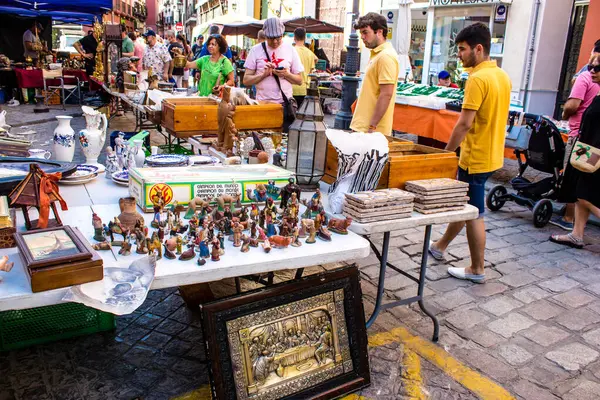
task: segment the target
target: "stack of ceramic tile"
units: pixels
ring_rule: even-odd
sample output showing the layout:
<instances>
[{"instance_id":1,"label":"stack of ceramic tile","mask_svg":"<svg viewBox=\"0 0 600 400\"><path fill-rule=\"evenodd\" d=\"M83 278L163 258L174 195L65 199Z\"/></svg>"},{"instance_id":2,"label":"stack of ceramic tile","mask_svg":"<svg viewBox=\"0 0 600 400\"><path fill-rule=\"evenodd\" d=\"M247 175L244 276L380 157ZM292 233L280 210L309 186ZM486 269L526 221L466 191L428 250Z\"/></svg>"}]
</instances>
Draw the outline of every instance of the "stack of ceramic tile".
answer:
<instances>
[{"instance_id":1,"label":"stack of ceramic tile","mask_svg":"<svg viewBox=\"0 0 600 400\"><path fill-rule=\"evenodd\" d=\"M346 194L343 210L344 215L351 218L358 223L369 223L410 217L413 210L414 195L406 191L399 189L385 189L376 191L362 192L351 194Z\"/></svg>"},{"instance_id":2,"label":"stack of ceramic tile","mask_svg":"<svg viewBox=\"0 0 600 400\"><path fill-rule=\"evenodd\" d=\"M468 189L468 184L457 180L445 178L425 180L407 181L405 185L406 190L415 195L415 210L423 214L431 214L450 211L462 210L469 199L467 195Z\"/></svg>"}]
</instances>

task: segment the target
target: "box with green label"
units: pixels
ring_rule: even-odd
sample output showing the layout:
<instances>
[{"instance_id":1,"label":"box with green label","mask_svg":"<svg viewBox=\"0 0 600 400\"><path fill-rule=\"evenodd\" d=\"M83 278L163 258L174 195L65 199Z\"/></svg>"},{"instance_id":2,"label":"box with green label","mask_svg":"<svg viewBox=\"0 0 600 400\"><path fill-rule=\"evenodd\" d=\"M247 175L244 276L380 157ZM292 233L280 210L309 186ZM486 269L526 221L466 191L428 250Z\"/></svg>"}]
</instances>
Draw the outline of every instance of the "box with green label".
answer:
<instances>
[{"instance_id":1,"label":"box with green label","mask_svg":"<svg viewBox=\"0 0 600 400\"><path fill-rule=\"evenodd\" d=\"M249 204L253 202L254 192L258 184L264 184L267 189L267 194L275 200L279 198L278 191L287 184L289 178L294 177L293 173L282 168L267 164L256 164L252 165L208 166L144 168L137 168L129 171L129 188L131 196L135 197L137 203L144 212L153 212L152 197L160 190L167 206L176 201L180 204L186 206L192 198L199 197L213 200L222 195L231 195L242 194L242 204Z\"/></svg>"}]
</instances>

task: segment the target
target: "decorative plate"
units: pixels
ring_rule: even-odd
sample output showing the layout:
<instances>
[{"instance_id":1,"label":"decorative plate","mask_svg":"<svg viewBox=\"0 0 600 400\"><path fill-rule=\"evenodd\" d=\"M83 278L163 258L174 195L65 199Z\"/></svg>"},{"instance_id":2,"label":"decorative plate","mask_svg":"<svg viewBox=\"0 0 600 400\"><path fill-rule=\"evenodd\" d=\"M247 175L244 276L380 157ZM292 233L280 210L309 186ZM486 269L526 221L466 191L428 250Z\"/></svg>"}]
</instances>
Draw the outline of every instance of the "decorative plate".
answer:
<instances>
[{"instance_id":1,"label":"decorative plate","mask_svg":"<svg viewBox=\"0 0 600 400\"><path fill-rule=\"evenodd\" d=\"M156 166L166 166L183 164L186 165L188 164L188 157L186 156L174 154L160 154L158 155L152 155L146 158L146 163L155 165Z\"/></svg>"},{"instance_id":2,"label":"decorative plate","mask_svg":"<svg viewBox=\"0 0 600 400\"><path fill-rule=\"evenodd\" d=\"M59 181L59 184L70 185L78 185L88 183L92 181L97 178L98 174L94 174L78 179L63 179Z\"/></svg>"},{"instance_id":3,"label":"decorative plate","mask_svg":"<svg viewBox=\"0 0 600 400\"><path fill-rule=\"evenodd\" d=\"M82 164L77 166L77 170L74 173L67 177L63 178L65 180L79 180L83 178L90 177L90 176L98 173L99 172L99 168L92 165Z\"/></svg>"},{"instance_id":4,"label":"decorative plate","mask_svg":"<svg viewBox=\"0 0 600 400\"><path fill-rule=\"evenodd\" d=\"M128 171L120 171L113 173L111 176L114 181L117 181L124 182L128 183L129 179Z\"/></svg>"},{"instance_id":5,"label":"decorative plate","mask_svg":"<svg viewBox=\"0 0 600 400\"><path fill-rule=\"evenodd\" d=\"M128 186L128 181L123 181L117 180L113 178L112 181L117 184L123 186Z\"/></svg>"},{"instance_id":6,"label":"decorative plate","mask_svg":"<svg viewBox=\"0 0 600 400\"><path fill-rule=\"evenodd\" d=\"M215 164L219 162L219 161L216 157L210 156L198 155L194 155L196 156L190 156L189 158L190 164L195 165L200 165Z\"/></svg>"}]
</instances>

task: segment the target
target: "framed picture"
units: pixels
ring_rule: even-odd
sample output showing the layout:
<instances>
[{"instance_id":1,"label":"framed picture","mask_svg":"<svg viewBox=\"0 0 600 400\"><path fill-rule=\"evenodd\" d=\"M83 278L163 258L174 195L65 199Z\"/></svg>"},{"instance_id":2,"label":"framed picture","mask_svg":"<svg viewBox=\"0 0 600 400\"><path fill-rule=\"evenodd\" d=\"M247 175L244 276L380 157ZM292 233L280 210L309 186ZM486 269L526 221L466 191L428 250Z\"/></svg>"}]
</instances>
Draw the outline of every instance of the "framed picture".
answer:
<instances>
[{"instance_id":1,"label":"framed picture","mask_svg":"<svg viewBox=\"0 0 600 400\"><path fill-rule=\"evenodd\" d=\"M302 399L331 399L358 390L370 384L366 331L358 269L352 266L223 299L201 306L203 313L203 324L210 363L213 398L247 400Z\"/></svg>"},{"instance_id":2,"label":"framed picture","mask_svg":"<svg viewBox=\"0 0 600 400\"><path fill-rule=\"evenodd\" d=\"M92 258L92 254L84 243L85 239L75 232L68 226L63 226L28 232L17 232L14 236L17 244L27 268L38 268L84 260Z\"/></svg>"}]
</instances>

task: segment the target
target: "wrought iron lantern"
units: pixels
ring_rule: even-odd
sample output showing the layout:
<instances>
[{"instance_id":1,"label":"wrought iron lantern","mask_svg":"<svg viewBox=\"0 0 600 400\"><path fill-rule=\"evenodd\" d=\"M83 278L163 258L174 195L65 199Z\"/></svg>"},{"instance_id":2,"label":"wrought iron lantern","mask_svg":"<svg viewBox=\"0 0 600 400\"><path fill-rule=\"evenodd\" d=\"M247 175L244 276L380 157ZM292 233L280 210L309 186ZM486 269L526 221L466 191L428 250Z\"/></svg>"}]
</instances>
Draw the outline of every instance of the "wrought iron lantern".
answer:
<instances>
[{"instance_id":1,"label":"wrought iron lantern","mask_svg":"<svg viewBox=\"0 0 600 400\"><path fill-rule=\"evenodd\" d=\"M295 173L297 182L300 186L316 187L325 172L327 145L327 138L325 132L324 116L319 97L319 93L316 79L312 77L305 99L297 112L295 121L289 126L286 169Z\"/></svg>"}]
</instances>

